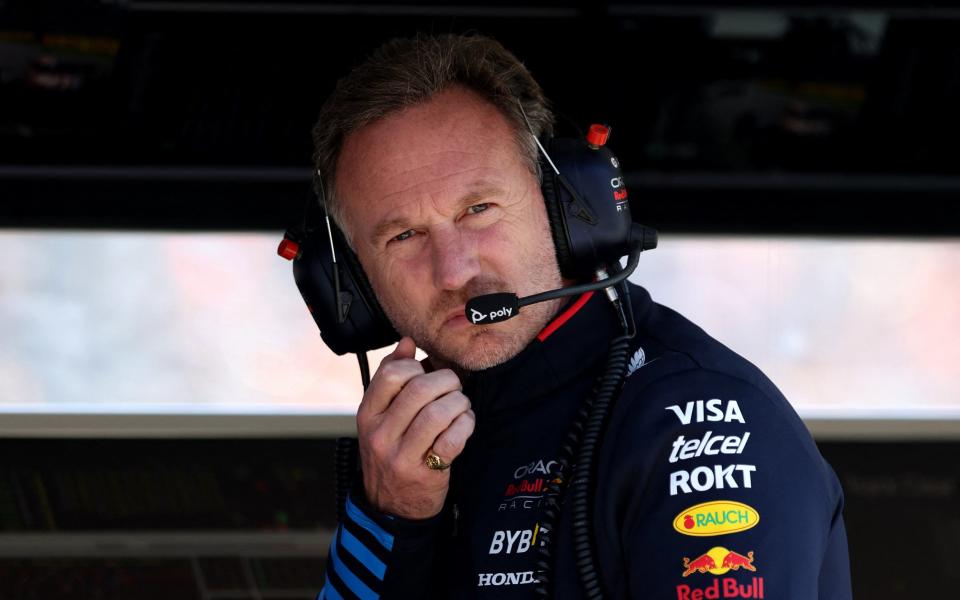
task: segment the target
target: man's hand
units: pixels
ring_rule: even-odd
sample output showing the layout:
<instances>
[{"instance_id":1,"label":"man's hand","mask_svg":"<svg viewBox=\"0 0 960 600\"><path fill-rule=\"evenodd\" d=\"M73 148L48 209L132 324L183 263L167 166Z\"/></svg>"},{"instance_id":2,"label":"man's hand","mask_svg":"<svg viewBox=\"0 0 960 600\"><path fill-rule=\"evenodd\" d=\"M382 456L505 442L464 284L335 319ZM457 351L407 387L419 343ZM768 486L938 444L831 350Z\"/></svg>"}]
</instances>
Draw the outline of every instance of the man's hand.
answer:
<instances>
[{"instance_id":1,"label":"man's hand","mask_svg":"<svg viewBox=\"0 0 960 600\"><path fill-rule=\"evenodd\" d=\"M456 373L447 369L426 373L422 365L414 358L416 347L411 337L403 337L394 351L383 360L372 379L357 412L357 425L365 491L370 504L380 511L411 519L423 519L439 514L449 487L450 470L430 470L425 463L425 455L431 450L448 464L461 453L467 440L474 430L475 417Z\"/></svg>"}]
</instances>

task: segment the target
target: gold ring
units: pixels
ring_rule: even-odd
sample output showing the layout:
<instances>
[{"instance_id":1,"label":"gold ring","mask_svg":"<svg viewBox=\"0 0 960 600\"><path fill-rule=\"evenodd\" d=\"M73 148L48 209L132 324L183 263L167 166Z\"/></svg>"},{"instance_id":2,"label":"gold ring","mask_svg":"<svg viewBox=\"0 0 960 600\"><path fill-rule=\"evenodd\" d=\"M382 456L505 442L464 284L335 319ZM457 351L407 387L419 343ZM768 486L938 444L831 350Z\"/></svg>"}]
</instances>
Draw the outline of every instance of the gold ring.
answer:
<instances>
[{"instance_id":1,"label":"gold ring","mask_svg":"<svg viewBox=\"0 0 960 600\"><path fill-rule=\"evenodd\" d=\"M426 454L425 463L429 469L441 471L449 468L450 464L443 461L438 455L431 451Z\"/></svg>"}]
</instances>

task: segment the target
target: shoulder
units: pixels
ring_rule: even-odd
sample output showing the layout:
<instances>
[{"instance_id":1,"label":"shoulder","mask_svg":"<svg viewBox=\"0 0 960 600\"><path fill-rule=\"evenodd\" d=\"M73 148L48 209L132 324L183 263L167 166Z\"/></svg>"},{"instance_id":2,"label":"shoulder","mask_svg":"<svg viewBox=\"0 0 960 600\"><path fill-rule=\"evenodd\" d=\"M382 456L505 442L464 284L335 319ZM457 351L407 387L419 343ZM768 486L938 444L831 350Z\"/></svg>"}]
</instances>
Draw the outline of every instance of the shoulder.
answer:
<instances>
[{"instance_id":1,"label":"shoulder","mask_svg":"<svg viewBox=\"0 0 960 600\"><path fill-rule=\"evenodd\" d=\"M602 557L609 561L624 560L644 567L636 577L628 570L626 588L650 590L652 594L691 597L696 589L702 598L717 586L737 585L744 590L760 581L786 598L814 597L823 558L841 526L842 493L835 474L822 457L804 424L777 387L755 366L670 309L649 302L638 320L639 330L630 351L631 366L621 394L612 409L598 460L594 515ZM698 578L698 570L712 579Z\"/></svg>"},{"instance_id":2,"label":"shoulder","mask_svg":"<svg viewBox=\"0 0 960 600\"><path fill-rule=\"evenodd\" d=\"M768 470L770 476L778 477L786 472L822 489L830 485L832 475L802 420L775 387L697 365L663 374L650 380L628 381L610 414L604 446L610 460L615 460L635 471L634 477L646 479L669 470L667 479L655 483L672 497L719 487L735 478L740 488L752 488L758 470Z\"/></svg>"},{"instance_id":3,"label":"shoulder","mask_svg":"<svg viewBox=\"0 0 960 600\"><path fill-rule=\"evenodd\" d=\"M665 374L696 368L725 375L748 382L769 395L780 395L780 393L765 375L751 362L714 338L700 327L673 309L653 301L645 288L631 285L631 302L634 308L637 332L633 343L634 353L638 352L644 357L636 367L647 367L658 361L664 361L649 373L636 379L648 381ZM638 368L630 368L628 378L638 372Z\"/></svg>"},{"instance_id":4,"label":"shoulder","mask_svg":"<svg viewBox=\"0 0 960 600\"><path fill-rule=\"evenodd\" d=\"M783 394L761 370L674 311L649 301L638 322L638 333L631 348L627 377L621 394L611 411L601 459L602 470L616 463L614 476L634 494L643 488L652 500L694 498L717 491L772 499L772 495L797 493L808 497L824 511L837 504L840 494L835 475L821 456L807 428Z\"/></svg>"},{"instance_id":5,"label":"shoulder","mask_svg":"<svg viewBox=\"0 0 960 600\"><path fill-rule=\"evenodd\" d=\"M633 287L632 294L638 310L637 333L631 346L626 379L610 422L625 429L648 428L667 436L689 427L704 427L729 430L746 427L755 430L789 432L798 440L812 443L808 431L794 409L773 382L755 365L718 341L680 314L651 300L643 288Z\"/></svg>"}]
</instances>

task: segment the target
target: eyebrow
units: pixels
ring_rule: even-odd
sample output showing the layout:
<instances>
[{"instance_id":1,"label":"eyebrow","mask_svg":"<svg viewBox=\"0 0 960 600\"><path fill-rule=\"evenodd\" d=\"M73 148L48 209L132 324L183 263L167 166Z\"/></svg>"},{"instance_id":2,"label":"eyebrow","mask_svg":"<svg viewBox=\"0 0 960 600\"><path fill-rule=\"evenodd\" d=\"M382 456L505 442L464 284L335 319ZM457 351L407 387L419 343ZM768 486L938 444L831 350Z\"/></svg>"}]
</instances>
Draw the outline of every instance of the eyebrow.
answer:
<instances>
[{"instance_id":1,"label":"eyebrow","mask_svg":"<svg viewBox=\"0 0 960 600\"><path fill-rule=\"evenodd\" d=\"M503 192L502 188L495 184L485 182L474 185L472 189L463 195L458 202L458 208L462 208L483 199ZM398 217L382 221L375 226L370 237L371 242L376 246L384 236L393 231L405 231L411 228L409 219L405 217Z\"/></svg>"}]
</instances>

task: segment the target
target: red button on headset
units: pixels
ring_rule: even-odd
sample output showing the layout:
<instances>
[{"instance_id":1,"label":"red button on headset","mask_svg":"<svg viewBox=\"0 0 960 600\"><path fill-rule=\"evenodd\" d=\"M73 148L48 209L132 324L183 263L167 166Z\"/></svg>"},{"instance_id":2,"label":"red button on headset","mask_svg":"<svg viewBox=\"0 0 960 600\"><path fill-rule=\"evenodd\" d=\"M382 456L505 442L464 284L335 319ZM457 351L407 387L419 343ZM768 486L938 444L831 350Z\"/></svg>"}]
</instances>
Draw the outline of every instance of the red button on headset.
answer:
<instances>
[{"instance_id":1,"label":"red button on headset","mask_svg":"<svg viewBox=\"0 0 960 600\"><path fill-rule=\"evenodd\" d=\"M590 146L597 147L603 146L606 142L610 133L610 128L607 126L599 124L592 124L590 127L586 137L587 142Z\"/></svg>"},{"instance_id":2,"label":"red button on headset","mask_svg":"<svg viewBox=\"0 0 960 600\"><path fill-rule=\"evenodd\" d=\"M277 252L280 256L288 260L294 260L299 255L299 244L292 240L285 238L279 244Z\"/></svg>"}]
</instances>

